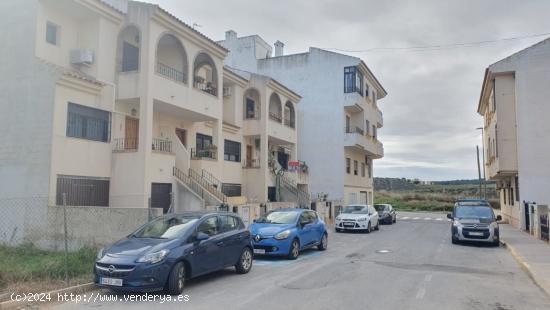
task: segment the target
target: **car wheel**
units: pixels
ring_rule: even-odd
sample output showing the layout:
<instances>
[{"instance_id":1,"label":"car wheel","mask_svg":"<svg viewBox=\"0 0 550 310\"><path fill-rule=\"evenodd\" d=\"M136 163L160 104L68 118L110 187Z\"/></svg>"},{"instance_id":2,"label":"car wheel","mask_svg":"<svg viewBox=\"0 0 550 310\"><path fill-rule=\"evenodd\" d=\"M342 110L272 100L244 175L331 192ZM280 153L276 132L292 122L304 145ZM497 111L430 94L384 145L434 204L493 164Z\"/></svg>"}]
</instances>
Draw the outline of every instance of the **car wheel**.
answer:
<instances>
[{"instance_id":1,"label":"car wheel","mask_svg":"<svg viewBox=\"0 0 550 310\"><path fill-rule=\"evenodd\" d=\"M500 242L499 238L494 241L493 242L493 246L498 247L500 246Z\"/></svg>"},{"instance_id":2,"label":"car wheel","mask_svg":"<svg viewBox=\"0 0 550 310\"><path fill-rule=\"evenodd\" d=\"M459 241L458 240L456 237L452 236L452 244L458 244Z\"/></svg>"},{"instance_id":3,"label":"car wheel","mask_svg":"<svg viewBox=\"0 0 550 310\"><path fill-rule=\"evenodd\" d=\"M375 230L378 231L379 229L380 222L378 219L377 224L375 227Z\"/></svg>"},{"instance_id":4,"label":"car wheel","mask_svg":"<svg viewBox=\"0 0 550 310\"><path fill-rule=\"evenodd\" d=\"M323 251L327 249L328 243L328 237L326 233L324 233L318 246L318 250Z\"/></svg>"},{"instance_id":5,"label":"car wheel","mask_svg":"<svg viewBox=\"0 0 550 310\"><path fill-rule=\"evenodd\" d=\"M296 239L294 239L291 244L288 256L288 259L293 260L297 259L299 255L300 247L299 241Z\"/></svg>"},{"instance_id":6,"label":"car wheel","mask_svg":"<svg viewBox=\"0 0 550 310\"><path fill-rule=\"evenodd\" d=\"M251 270L253 261L253 255L251 249L245 246L239 260L235 266L237 274L245 274L249 272Z\"/></svg>"},{"instance_id":7,"label":"car wheel","mask_svg":"<svg viewBox=\"0 0 550 310\"><path fill-rule=\"evenodd\" d=\"M335 227L335 231L339 233L340 232L343 230L336 228Z\"/></svg>"},{"instance_id":8,"label":"car wheel","mask_svg":"<svg viewBox=\"0 0 550 310\"><path fill-rule=\"evenodd\" d=\"M393 221L393 223L396 223L397 220L395 219L397 219L396 216L394 216Z\"/></svg>"},{"instance_id":9,"label":"car wheel","mask_svg":"<svg viewBox=\"0 0 550 310\"><path fill-rule=\"evenodd\" d=\"M371 226L370 219L367 227L366 233L370 233L371 231Z\"/></svg>"},{"instance_id":10,"label":"car wheel","mask_svg":"<svg viewBox=\"0 0 550 310\"><path fill-rule=\"evenodd\" d=\"M183 291L184 286L185 282L185 265L181 262L179 262L174 265L169 275L166 289L167 293L171 295L180 295Z\"/></svg>"}]
</instances>

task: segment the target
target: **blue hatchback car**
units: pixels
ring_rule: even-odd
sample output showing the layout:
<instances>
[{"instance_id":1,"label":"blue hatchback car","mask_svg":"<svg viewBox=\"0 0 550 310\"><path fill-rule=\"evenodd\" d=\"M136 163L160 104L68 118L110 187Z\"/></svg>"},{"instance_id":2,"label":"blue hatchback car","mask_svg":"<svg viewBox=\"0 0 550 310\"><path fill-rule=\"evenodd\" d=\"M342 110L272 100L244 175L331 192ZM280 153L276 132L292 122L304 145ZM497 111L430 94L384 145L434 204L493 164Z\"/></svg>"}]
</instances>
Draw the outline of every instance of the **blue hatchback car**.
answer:
<instances>
[{"instance_id":1,"label":"blue hatchback car","mask_svg":"<svg viewBox=\"0 0 550 310\"><path fill-rule=\"evenodd\" d=\"M319 217L315 211L300 209L277 209L266 214L254 222L249 228L252 235L254 254L261 255L285 256L289 259L296 259L299 255L300 251L307 248L316 247L321 251L326 250L328 242L328 234L324 223Z\"/></svg>"},{"instance_id":2,"label":"blue hatchback car","mask_svg":"<svg viewBox=\"0 0 550 310\"><path fill-rule=\"evenodd\" d=\"M178 295L183 291L185 280L231 266L236 268L237 273L246 274L252 269L253 255L250 232L246 229L242 221L236 214L225 213L185 213L157 218L144 225L128 236L110 246L99 251L94 268L95 282L98 286L105 287L118 291L133 291L146 292L164 290L169 294Z\"/></svg>"}]
</instances>

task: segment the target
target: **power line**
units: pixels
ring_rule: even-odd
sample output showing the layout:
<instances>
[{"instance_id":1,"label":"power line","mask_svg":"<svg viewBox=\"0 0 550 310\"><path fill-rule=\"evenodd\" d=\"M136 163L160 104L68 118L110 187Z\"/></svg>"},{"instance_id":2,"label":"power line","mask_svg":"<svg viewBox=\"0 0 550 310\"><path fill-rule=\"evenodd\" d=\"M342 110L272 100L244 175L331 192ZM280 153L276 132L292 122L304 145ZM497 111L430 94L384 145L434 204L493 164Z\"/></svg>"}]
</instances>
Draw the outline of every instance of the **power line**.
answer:
<instances>
[{"instance_id":1,"label":"power line","mask_svg":"<svg viewBox=\"0 0 550 310\"><path fill-rule=\"evenodd\" d=\"M336 48L323 48L323 49L343 52L354 53L361 53L377 51L427 51L448 49L480 46L498 42L519 40L532 38L544 36L549 36L550 32L544 33L528 35L488 40L469 42L457 43L443 44L429 45L417 46L395 47L377 47L361 50L348 50Z\"/></svg>"}]
</instances>

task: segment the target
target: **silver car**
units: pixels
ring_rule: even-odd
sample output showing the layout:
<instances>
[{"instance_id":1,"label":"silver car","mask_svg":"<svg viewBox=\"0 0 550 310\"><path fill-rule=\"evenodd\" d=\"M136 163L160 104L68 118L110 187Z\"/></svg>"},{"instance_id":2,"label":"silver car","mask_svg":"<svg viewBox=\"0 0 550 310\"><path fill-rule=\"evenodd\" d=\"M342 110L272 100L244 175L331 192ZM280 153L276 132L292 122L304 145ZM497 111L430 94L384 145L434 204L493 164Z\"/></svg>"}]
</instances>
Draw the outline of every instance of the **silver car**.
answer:
<instances>
[{"instance_id":1,"label":"silver car","mask_svg":"<svg viewBox=\"0 0 550 310\"><path fill-rule=\"evenodd\" d=\"M449 219L453 220L451 230L452 243L455 244L463 241L486 242L491 243L496 246L498 246L500 242L499 235L499 228L498 223L501 219L501 215L495 216L493 210L490 206L484 205L461 204L457 203L453 209L453 212L447 215Z\"/></svg>"}]
</instances>

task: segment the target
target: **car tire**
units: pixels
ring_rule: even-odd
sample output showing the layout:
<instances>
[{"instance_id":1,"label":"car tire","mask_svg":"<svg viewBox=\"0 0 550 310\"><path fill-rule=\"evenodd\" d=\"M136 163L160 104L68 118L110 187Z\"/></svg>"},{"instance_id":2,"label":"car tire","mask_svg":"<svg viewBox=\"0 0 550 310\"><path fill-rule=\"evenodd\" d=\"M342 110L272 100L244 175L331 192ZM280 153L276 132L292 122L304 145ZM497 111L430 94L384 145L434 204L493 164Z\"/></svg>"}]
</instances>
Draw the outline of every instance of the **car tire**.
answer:
<instances>
[{"instance_id":1,"label":"car tire","mask_svg":"<svg viewBox=\"0 0 550 310\"><path fill-rule=\"evenodd\" d=\"M290 260L294 260L298 258L299 254L300 246L299 241L298 239L294 239L291 244L287 258Z\"/></svg>"},{"instance_id":2,"label":"car tire","mask_svg":"<svg viewBox=\"0 0 550 310\"><path fill-rule=\"evenodd\" d=\"M453 236L452 235L451 242L452 240L452 244L458 244L459 242L457 238Z\"/></svg>"},{"instance_id":3,"label":"car tire","mask_svg":"<svg viewBox=\"0 0 550 310\"><path fill-rule=\"evenodd\" d=\"M379 229L380 223L379 219L377 222L377 226L376 224L375 229L377 231L379 231L380 227Z\"/></svg>"},{"instance_id":4,"label":"car tire","mask_svg":"<svg viewBox=\"0 0 550 310\"><path fill-rule=\"evenodd\" d=\"M338 228L335 228L335 230L337 233L342 232L342 230Z\"/></svg>"},{"instance_id":5,"label":"car tire","mask_svg":"<svg viewBox=\"0 0 550 310\"><path fill-rule=\"evenodd\" d=\"M175 264L170 272L167 282L166 288L166 292L170 295L180 295L183 291L185 283L185 272L186 274L185 266L183 262L179 262Z\"/></svg>"},{"instance_id":6,"label":"car tire","mask_svg":"<svg viewBox=\"0 0 550 310\"><path fill-rule=\"evenodd\" d=\"M498 239L494 241L493 241L492 245L495 247L499 247L500 245L500 240Z\"/></svg>"},{"instance_id":7,"label":"car tire","mask_svg":"<svg viewBox=\"0 0 550 310\"><path fill-rule=\"evenodd\" d=\"M324 233L318 246L318 250L321 251L325 251L327 249L328 243L328 237L327 233Z\"/></svg>"},{"instance_id":8,"label":"car tire","mask_svg":"<svg viewBox=\"0 0 550 310\"><path fill-rule=\"evenodd\" d=\"M366 232L366 233L370 233L371 231L371 224L370 219L367 227Z\"/></svg>"},{"instance_id":9,"label":"car tire","mask_svg":"<svg viewBox=\"0 0 550 310\"><path fill-rule=\"evenodd\" d=\"M251 270L253 262L253 255L251 250L249 247L245 247L242 252L240 257L239 260L235 266L236 272L239 274L245 274L249 272Z\"/></svg>"},{"instance_id":10,"label":"car tire","mask_svg":"<svg viewBox=\"0 0 550 310\"><path fill-rule=\"evenodd\" d=\"M393 220L393 223L396 223L397 221L396 215Z\"/></svg>"}]
</instances>

